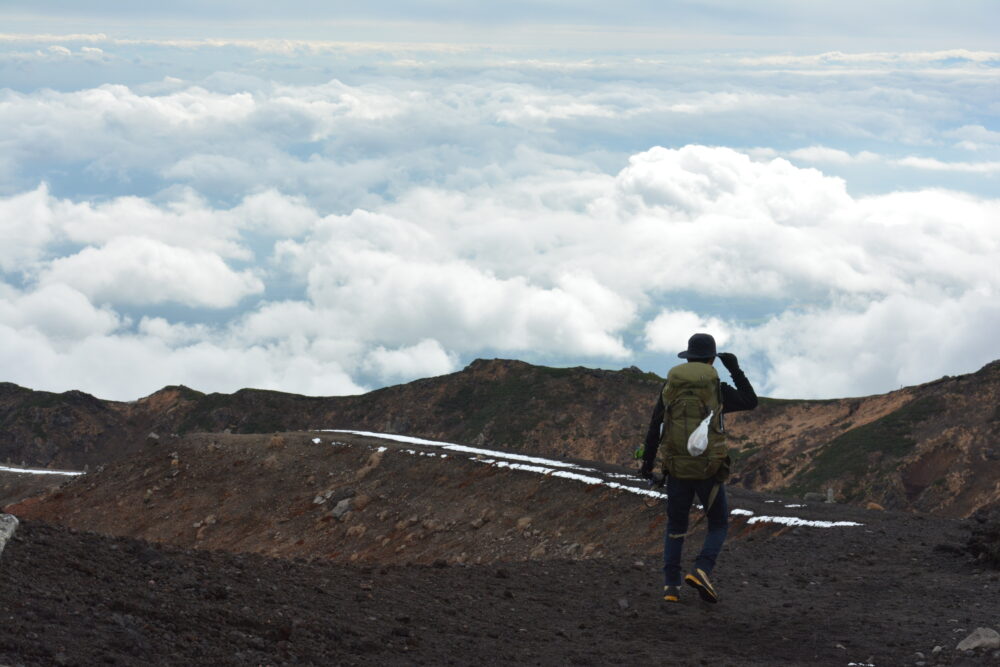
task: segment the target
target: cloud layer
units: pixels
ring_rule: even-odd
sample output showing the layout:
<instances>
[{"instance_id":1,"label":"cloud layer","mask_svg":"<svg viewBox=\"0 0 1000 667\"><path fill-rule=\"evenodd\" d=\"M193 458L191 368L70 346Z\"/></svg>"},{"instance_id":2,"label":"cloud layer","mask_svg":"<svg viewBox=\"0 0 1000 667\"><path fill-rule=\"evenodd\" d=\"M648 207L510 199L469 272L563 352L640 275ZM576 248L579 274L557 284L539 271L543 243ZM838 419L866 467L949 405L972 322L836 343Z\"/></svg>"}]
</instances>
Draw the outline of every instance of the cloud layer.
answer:
<instances>
[{"instance_id":1,"label":"cloud layer","mask_svg":"<svg viewBox=\"0 0 1000 667\"><path fill-rule=\"evenodd\" d=\"M807 397L870 393L974 369L1000 355L996 340L1000 203L993 195L1000 157L995 105L982 104L994 91L1000 57L987 53L758 56L724 61L510 57L476 53L471 63L431 48L404 60L378 52L340 53L341 78L316 75L323 55L295 55L258 50L259 73L210 68L193 80L168 77L127 85L114 80L73 89L20 87L0 90L0 362L8 380L47 389L81 388L110 398L131 399L173 382L218 392L253 386L315 394L347 393L456 369L478 356L510 356L550 364L639 365L663 373L695 330L707 330L740 356L762 393ZM36 66L55 77L66 58L92 57L96 73L121 72L126 54L150 59L152 46L96 38L54 44L12 40L0 67L21 67L37 45ZM229 48L155 45L180 59L186 49L213 57ZM815 85L833 76L839 86Z\"/></svg>"}]
</instances>

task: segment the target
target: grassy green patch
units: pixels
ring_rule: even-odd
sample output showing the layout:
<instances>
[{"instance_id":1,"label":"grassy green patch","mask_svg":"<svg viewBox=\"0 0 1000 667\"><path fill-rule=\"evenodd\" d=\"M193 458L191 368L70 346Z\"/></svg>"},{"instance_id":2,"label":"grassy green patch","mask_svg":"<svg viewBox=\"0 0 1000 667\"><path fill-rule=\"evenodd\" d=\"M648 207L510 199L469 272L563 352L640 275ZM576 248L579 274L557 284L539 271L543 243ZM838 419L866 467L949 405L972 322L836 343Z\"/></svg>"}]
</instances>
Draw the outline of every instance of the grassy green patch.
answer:
<instances>
[{"instance_id":1,"label":"grassy green patch","mask_svg":"<svg viewBox=\"0 0 1000 667\"><path fill-rule=\"evenodd\" d=\"M893 412L868 424L854 428L837 437L824 446L806 470L795 477L786 488L789 493L801 493L820 490L831 480L844 478L858 480L872 472L871 454L881 453L879 469L887 467L910 452L915 445L912 433L916 425L942 410L939 400L931 396L916 400ZM849 496L853 484L845 488L845 494Z\"/></svg>"}]
</instances>

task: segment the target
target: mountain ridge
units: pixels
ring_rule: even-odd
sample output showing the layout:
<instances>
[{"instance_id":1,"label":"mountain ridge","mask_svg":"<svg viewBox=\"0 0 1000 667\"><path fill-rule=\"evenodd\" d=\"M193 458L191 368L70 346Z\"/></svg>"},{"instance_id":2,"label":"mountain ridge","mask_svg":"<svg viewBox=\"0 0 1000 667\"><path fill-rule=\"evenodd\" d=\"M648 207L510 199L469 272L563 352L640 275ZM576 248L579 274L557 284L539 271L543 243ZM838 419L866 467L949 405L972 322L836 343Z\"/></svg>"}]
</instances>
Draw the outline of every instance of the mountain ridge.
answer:
<instances>
[{"instance_id":1,"label":"mountain ridge","mask_svg":"<svg viewBox=\"0 0 1000 667\"><path fill-rule=\"evenodd\" d=\"M356 396L312 397L269 390L243 389L231 394L205 393L180 385L171 385L133 402L104 401L82 392L40 392L0 382L0 461L37 466L84 469L127 457L148 442L196 432L267 433L318 428L344 428L401 434L631 466L631 451L642 439L663 378L634 368L615 371L585 368L549 368L515 360L479 359L458 372L387 387ZM1000 361L994 361L972 374L943 378L882 394L851 398L810 400L762 398L758 410L729 416L730 448L737 461L733 483L754 490L799 495L832 489L839 500L963 517L1000 499L1000 461L998 417L1000 398Z\"/></svg>"}]
</instances>

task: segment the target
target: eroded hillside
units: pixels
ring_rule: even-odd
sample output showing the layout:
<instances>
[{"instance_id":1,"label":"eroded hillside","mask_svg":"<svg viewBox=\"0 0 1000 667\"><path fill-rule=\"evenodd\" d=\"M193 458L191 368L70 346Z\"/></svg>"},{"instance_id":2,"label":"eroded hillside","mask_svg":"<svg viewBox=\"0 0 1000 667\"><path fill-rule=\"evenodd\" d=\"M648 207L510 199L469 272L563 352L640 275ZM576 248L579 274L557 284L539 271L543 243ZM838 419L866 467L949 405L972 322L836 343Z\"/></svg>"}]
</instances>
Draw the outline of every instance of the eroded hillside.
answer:
<instances>
[{"instance_id":1,"label":"eroded hillside","mask_svg":"<svg viewBox=\"0 0 1000 667\"><path fill-rule=\"evenodd\" d=\"M183 387L170 387L132 403L106 402L75 391L62 394L35 392L8 384L0 386L0 460L30 465L82 469L124 459L146 446L169 442L179 434L194 432L268 433L315 428L346 428L405 434L549 456L569 456L631 466L630 452L644 435L662 378L634 369L609 371L580 368L554 369L505 360L478 360L460 372L392 387L357 396L322 398L248 389L231 394L205 394ZM1000 397L1000 361L976 372L870 397L817 401L762 400L757 411L730 416L730 444L737 462L734 483L745 488L798 495L832 488L840 502L875 502L886 507L965 516L1000 499L1000 422L996 406Z\"/></svg>"}]
</instances>

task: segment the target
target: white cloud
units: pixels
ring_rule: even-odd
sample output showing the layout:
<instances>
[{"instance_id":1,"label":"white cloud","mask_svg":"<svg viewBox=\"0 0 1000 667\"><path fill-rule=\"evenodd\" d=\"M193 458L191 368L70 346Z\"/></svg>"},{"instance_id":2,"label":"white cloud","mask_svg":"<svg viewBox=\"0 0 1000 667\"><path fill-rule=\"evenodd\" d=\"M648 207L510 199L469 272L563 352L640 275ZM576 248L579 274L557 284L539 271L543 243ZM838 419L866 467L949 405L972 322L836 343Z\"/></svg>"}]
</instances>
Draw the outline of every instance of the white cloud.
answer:
<instances>
[{"instance_id":1,"label":"white cloud","mask_svg":"<svg viewBox=\"0 0 1000 667\"><path fill-rule=\"evenodd\" d=\"M22 193L6 199L0 197L0 236L4 240L0 247L0 270L8 272L22 271L28 268L43 255L46 245L53 240L53 213L48 203L47 189L43 186L34 191Z\"/></svg>"},{"instance_id":2,"label":"white cloud","mask_svg":"<svg viewBox=\"0 0 1000 667\"><path fill-rule=\"evenodd\" d=\"M993 55L980 53L827 54L800 61L743 63L728 55L525 56L514 52L248 40L152 42L86 35L75 38L0 42L0 49L35 49L60 63L37 60L30 81L17 66L6 69L17 81L0 93L0 269L1 327L19 358L7 357L13 376L34 387L71 386L127 398L169 382L230 391L244 384L324 394L452 370L475 356L514 356L547 363L618 365L680 350L692 332L707 329L757 367L760 383L789 395L853 393L898 379L878 363L871 373L843 373L839 365L865 348L846 333L853 328L875 335L892 324L883 312L916 319L939 309L968 324L994 321L988 300L1000 289L995 164ZM932 369L917 362L928 350L919 326L902 331L894 369ZM807 341L826 326L839 332L809 366ZM980 358L1000 355L991 339L963 338ZM103 375L89 357L121 351ZM957 355L943 354L941 368L971 370ZM954 161L956 145L977 150L976 161ZM144 380L128 376L127 366L150 368ZM809 379L825 372L835 379L816 388ZM773 335L787 347L758 342Z\"/></svg>"},{"instance_id":3,"label":"white cloud","mask_svg":"<svg viewBox=\"0 0 1000 667\"><path fill-rule=\"evenodd\" d=\"M810 67L847 64L848 65L868 64L925 65L933 63L951 63L958 62L984 64L1000 62L1000 52L992 51L976 51L965 49L951 49L947 50L900 52L855 52L851 53L836 51L806 55L785 54L777 55L753 56L741 58L740 62L747 65L791 66L806 66Z\"/></svg>"},{"instance_id":4,"label":"white cloud","mask_svg":"<svg viewBox=\"0 0 1000 667\"><path fill-rule=\"evenodd\" d=\"M338 362L327 360L313 348L296 346L292 341L266 346L240 346L210 340L175 346L149 335L92 335L58 345L34 328L17 328L0 321L0 361L6 381L58 391L82 388L101 397L118 400L133 400L170 384L185 384L206 392L231 392L243 387L286 390L313 395L345 395L363 391ZM303 424L302 429L316 426Z\"/></svg>"},{"instance_id":5,"label":"white cloud","mask_svg":"<svg viewBox=\"0 0 1000 667\"><path fill-rule=\"evenodd\" d=\"M947 137L960 140L955 144L961 148L975 151L995 149L1000 148L1000 132L990 130L981 125L964 125L964 126L942 133Z\"/></svg>"},{"instance_id":6,"label":"white cloud","mask_svg":"<svg viewBox=\"0 0 1000 667\"><path fill-rule=\"evenodd\" d=\"M22 294L9 290L7 296L0 299L0 323L20 329L31 329L58 343L109 334L122 326L123 320L108 307L95 308L85 295L67 285L55 284Z\"/></svg>"},{"instance_id":7,"label":"white cloud","mask_svg":"<svg viewBox=\"0 0 1000 667\"><path fill-rule=\"evenodd\" d=\"M925 170L991 174L1000 173L1000 161L969 163L971 162L947 162L932 158L911 156L896 160L895 164L902 166Z\"/></svg>"},{"instance_id":8,"label":"white cloud","mask_svg":"<svg viewBox=\"0 0 1000 667\"><path fill-rule=\"evenodd\" d=\"M385 381L396 382L446 374L457 369L457 357L447 352L437 340L425 339L411 346L392 349L378 346L367 355L366 364L377 376Z\"/></svg>"},{"instance_id":9,"label":"white cloud","mask_svg":"<svg viewBox=\"0 0 1000 667\"><path fill-rule=\"evenodd\" d=\"M975 370L996 357L995 332L1000 325L1000 303L994 290L970 291L955 299L941 294L913 295L893 295L858 307L844 306L783 313L755 330L740 332L741 347L766 355L772 365L763 390L770 395L788 397L826 397L870 394L927 381L963 368L966 372Z\"/></svg>"},{"instance_id":10,"label":"white cloud","mask_svg":"<svg viewBox=\"0 0 1000 667\"><path fill-rule=\"evenodd\" d=\"M733 327L717 317L705 317L691 311L673 311L665 310L646 324L644 333L647 349L668 354L686 350L689 337L695 333L708 333L715 337L718 351L725 351L724 347L730 338L730 332Z\"/></svg>"},{"instance_id":11,"label":"white cloud","mask_svg":"<svg viewBox=\"0 0 1000 667\"><path fill-rule=\"evenodd\" d=\"M74 286L95 301L119 304L159 304L171 302L195 307L222 308L236 305L243 297L263 291L263 282L249 271L234 271L218 256L210 252L173 247L151 239L132 237L118 237L100 248L88 247L73 255L53 260L40 277L41 285L65 284Z\"/></svg>"},{"instance_id":12,"label":"white cloud","mask_svg":"<svg viewBox=\"0 0 1000 667\"><path fill-rule=\"evenodd\" d=\"M694 331L709 331L741 353L756 351L774 365L766 386L776 392L790 392L813 370L794 350L819 327L839 331L817 363L829 364L864 349L845 332L869 315L861 303L907 304L922 313L924 294L937 294L935 307L964 299L970 318L991 316L984 302L968 295L997 293L1000 277L993 265L1000 243L995 223L999 202L941 190L853 198L841 180L779 159L754 160L734 149L689 146L677 150L658 148L638 154L614 177L588 171L584 163L554 161L542 170L496 174L488 186L413 189L381 212L358 210L348 215L321 216L307 199L269 190L248 196L232 208L214 208L201 198L185 196L160 206L135 197L94 205L54 199L43 189L1 202L42 211L32 215L65 237L94 243L73 254L39 260L38 284L47 290L71 285L82 302L153 305L169 301L207 309L233 306L277 275L300 291L295 297L262 305L235 320L211 326L175 322L154 314L142 318L134 335L117 334L112 310L98 310L91 339L176 361L194 387L212 371L226 380L305 391L280 382L305 382L304 359L320 360L334 369L330 378L363 376L384 381L452 370L465 358L485 352L548 358L626 360L635 353L625 335L639 324L645 351L675 354ZM243 248L245 234L264 233L276 239L271 274L232 270L217 252L168 244L157 236L196 247L200 242L219 251ZM752 327L712 305L713 299L762 298L817 304ZM871 385L885 370L878 366L870 375L842 374L816 391L823 395ZM266 367L260 372L221 371L216 364L188 362L211 354L227 359L259 359ZM86 347L62 345L47 359L67 367L82 368L74 355L99 343L92 340ZM925 354L916 332L900 331L900 349ZM132 236L115 211L128 211L143 237ZM784 349L763 347L759 338L781 339ZM176 223L171 235L158 230L160 221ZM679 298L691 299L686 307L667 305ZM991 343L980 341L979 348L987 357ZM873 330L889 321L875 318Z\"/></svg>"},{"instance_id":13,"label":"white cloud","mask_svg":"<svg viewBox=\"0 0 1000 667\"><path fill-rule=\"evenodd\" d=\"M821 146L812 146L794 150L787 154L794 159L812 163L847 164L873 162L882 159L876 154L865 150L855 154L837 149Z\"/></svg>"}]
</instances>

